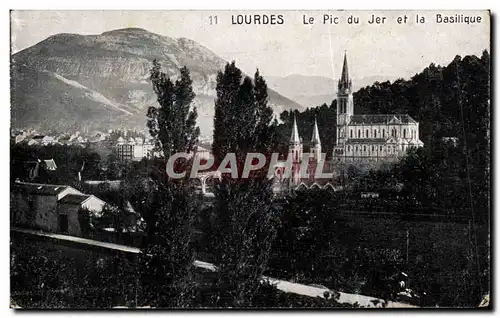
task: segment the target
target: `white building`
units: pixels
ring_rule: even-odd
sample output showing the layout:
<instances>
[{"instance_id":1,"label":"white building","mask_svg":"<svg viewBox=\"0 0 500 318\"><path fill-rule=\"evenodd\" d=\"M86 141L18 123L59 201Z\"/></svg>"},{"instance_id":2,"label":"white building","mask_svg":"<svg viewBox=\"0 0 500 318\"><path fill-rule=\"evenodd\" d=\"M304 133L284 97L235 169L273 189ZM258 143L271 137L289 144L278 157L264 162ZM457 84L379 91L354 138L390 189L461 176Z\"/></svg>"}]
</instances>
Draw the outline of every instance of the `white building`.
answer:
<instances>
[{"instance_id":1,"label":"white building","mask_svg":"<svg viewBox=\"0 0 500 318\"><path fill-rule=\"evenodd\" d=\"M333 156L336 160L347 162L380 161L385 162L398 160L406 151L409 147L419 147L423 146L423 142L419 138L419 123L406 114L381 114L373 115L353 114L354 105L352 91L352 82L349 76L348 70L347 59L345 54L342 74L338 84L337 103L337 130L336 145L333 152Z\"/></svg>"}]
</instances>

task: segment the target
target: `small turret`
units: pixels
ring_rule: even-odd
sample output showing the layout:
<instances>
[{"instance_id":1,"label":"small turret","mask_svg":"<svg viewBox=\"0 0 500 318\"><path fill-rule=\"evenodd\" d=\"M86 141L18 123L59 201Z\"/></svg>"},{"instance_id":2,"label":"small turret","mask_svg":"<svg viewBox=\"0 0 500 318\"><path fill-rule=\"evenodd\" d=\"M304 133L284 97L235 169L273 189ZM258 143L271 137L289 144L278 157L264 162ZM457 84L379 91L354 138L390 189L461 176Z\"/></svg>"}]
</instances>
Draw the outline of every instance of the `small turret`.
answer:
<instances>
[{"instance_id":1,"label":"small turret","mask_svg":"<svg viewBox=\"0 0 500 318\"><path fill-rule=\"evenodd\" d=\"M292 163L292 176L290 180L291 184L298 185L300 181L300 164L302 160L303 150L303 146L302 139L299 135L295 115L294 120L290 142L289 147L289 152L288 156Z\"/></svg>"},{"instance_id":2,"label":"small turret","mask_svg":"<svg viewBox=\"0 0 500 318\"><path fill-rule=\"evenodd\" d=\"M321 159L321 151L322 153L321 147L321 143L319 135L319 131L316 118L315 119L313 134L311 140L310 153L312 157L313 160L318 161Z\"/></svg>"},{"instance_id":3,"label":"small turret","mask_svg":"<svg viewBox=\"0 0 500 318\"><path fill-rule=\"evenodd\" d=\"M314 130L313 128L313 133L311 141L311 145L314 145L321 144L319 134L318 126L317 125L317 121L315 117Z\"/></svg>"},{"instance_id":4,"label":"small turret","mask_svg":"<svg viewBox=\"0 0 500 318\"><path fill-rule=\"evenodd\" d=\"M290 145L300 144L301 142L299 135L296 121L296 117L294 115L294 120L291 137L290 140Z\"/></svg>"}]
</instances>

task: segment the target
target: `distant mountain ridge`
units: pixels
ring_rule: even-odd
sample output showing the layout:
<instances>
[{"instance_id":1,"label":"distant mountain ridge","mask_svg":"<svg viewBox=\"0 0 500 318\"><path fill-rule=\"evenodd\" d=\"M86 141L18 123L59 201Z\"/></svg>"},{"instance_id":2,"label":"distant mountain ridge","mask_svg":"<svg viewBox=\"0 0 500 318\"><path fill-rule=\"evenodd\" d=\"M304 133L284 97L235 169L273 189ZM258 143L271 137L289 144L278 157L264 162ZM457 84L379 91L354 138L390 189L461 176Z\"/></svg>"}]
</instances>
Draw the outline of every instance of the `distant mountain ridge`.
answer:
<instances>
[{"instance_id":1,"label":"distant mountain ridge","mask_svg":"<svg viewBox=\"0 0 500 318\"><path fill-rule=\"evenodd\" d=\"M183 38L176 39L156 34L140 28L128 28L104 32L98 35L56 34L32 46L14 54L11 58L11 109L12 127L17 128L26 127L57 130L86 128L95 129L126 127L140 129L145 127L147 107L156 104L156 97L148 80L152 61L156 58L162 65L163 71L175 79L180 68L185 65L190 71L196 96L194 103L198 110L199 118L198 122L203 135L212 135L216 78L218 71L224 68L226 61L205 47L189 39ZM269 89L270 103L277 114L286 109L303 109L301 105Z\"/></svg>"},{"instance_id":2,"label":"distant mountain ridge","mask_svg":"<svg viewBox=\"0 0 500 318\"><path fill-rule=\"evenodd\" d=\"M270 76L266 78L269 87L283 95L306 107L315 107L325 103L329 105L336 98L337 80L328 77L320 76L312 76L294 74L284 77ZM353 85L353 90L356 91L361 88L371 85L376 82L395 81L399 77L389 76L368 76L362 78L352 79Z\"/></svg>"}]
</instances>

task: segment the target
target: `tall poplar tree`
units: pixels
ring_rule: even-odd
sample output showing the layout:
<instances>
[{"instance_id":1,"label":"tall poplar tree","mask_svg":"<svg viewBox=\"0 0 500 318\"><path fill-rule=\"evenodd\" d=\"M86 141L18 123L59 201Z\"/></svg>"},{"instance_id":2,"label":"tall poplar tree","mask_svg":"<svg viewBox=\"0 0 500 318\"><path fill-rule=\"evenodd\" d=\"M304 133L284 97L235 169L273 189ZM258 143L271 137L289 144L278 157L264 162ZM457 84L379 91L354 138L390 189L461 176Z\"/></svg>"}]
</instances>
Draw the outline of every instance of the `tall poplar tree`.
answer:
<instances>
[{"instance_id":1,"label":"tall poplar tree","mask_svg":"<svg viewBox=\"0 0 500 318\"><path fill-rule=\"evenodd\" d=\"M272 108L268 106L268 91L267 85L264 79L260 74L259 70L257 70L254 77L254 95L256 106L256 113L258 121L256 125L255 134L257 138L256 147L256 151L266 154L268 154L274 150L277 126L277 121L273 121L273 112Z\"/></svg>"},{"instance_id":2,"label":"tall poplar tree","mask_svg":"<svg viewBox=\"0 0 500 318\"><path fill-rule=\"evenodd\" d=\"M154 92L156 93L159 106L150 106L147 113L147 124L150 134L154 139L157 150L161 150L166 159L175 152L188 152L192 151L198 139L200 131L196 125L197 113L196 107L191 107L195 96L192 86L192 81L189 74L187 67L180 68L180 77L174 84L170 78L165 73L161 71L161 64L154 59L150 75L150 79L152 83Z\"/></svg>"},{"instance_id":3,"label":"tall poplar tree","mask_svg":"<svg viewBox=\"0 0 500 318\"><path fill-rule=\"evenodd\" d=\"M211 231L206 233L214 258L214 262L218 269L214 283L215 296L211 305L243 307L251 306L253 297L259 292L261 275L266 271L271 249L271 245L275 235L276 214L273 207L271 183L264 174L255 174L249 179L236 179L224 178L216 187ZM242 166L248 152L269 151L272 138L271 134L272 110L268 105L267 86L264 80L257 70L254 80L247 76L243 78L242 73L233 62L226 65L224 72L219 72L217 79L215 108L213 152L216 162L221 162L227 153L235 153L238 165L238 175L241 176Z\"/></svg>"},{"instance_id":4,"label":"tall poplar tree","mask_svg":"<svg viewBox=\"0 0 500 318\"><path fill-rule=\"evenodd\" d=\"M253 81L247 75L244 79L241 70L237 68L234 61L226 66L224 72L219 72L217 77L215 109L213 142L212 149L216 162L220 162L228 152L236 153L238 160L247 153L257 151L268 154L272 149L276 125L272 123L273 117L273 110L268 104L267 84L257 69Z\"/></svg>"},{"instance_id":5,"label":"tall poplar tree","mask_svg":"<svg viewBox=\"0 0 500 318\"><path fill-rule=\"evenodd\" d=\"M242 78L242 74L241 70L237 68L234 61L230 64L226 64L224 72L219 71L217 76L216 87L216 92L213 141L212 148L212 152L216 162L220 162L228 152L235 152L236 148L236 139L235 131L240 128L237 128L240 123L238 111L240 85Z\"/></svg>"},{"instance_id":6,"label":"tall poplar tree","mask_svg":"<svg viewBox=\"0 0 500 318\"><path fill-rule=\"evenodd\" d=\"M159 308L189 308L195 305L194 301L196 290L193 263L195 259L193 247L191 243L195 206L195 202L191 197L182 183L160 183L155 184L142 195L143 199L139 204L140 211L144 217L146 224L145 232L146 236L142 250L141 297L141 304Z\"/></svg>"},{"instance_id":7,"label":"tall poplar tree","mask_svg":"<svg viewBox=\"0 0 500 318\"><path fill-rule=\"evenodd\" d=\"M195 209L193 195L182 180L173 180L168 177L150 181L148 186L141 189L136 189L136 192L142 191L141 195L142 199L135 202L146 223L146 237L143 243L141 268L142 304L165 308L188 308L194 306L195 290L193 272L194 251L191 242ZM199 135L199 129L196 125L196 108L191 106L195 96L187 67L181 68L179 78L173 83L169 77L161 71L161 66L155 59L151 73L151 81L158 100L159 107L152 106L148 110L147 116L148 120L147 124L151 135L155 140L157 149L162 151L166 161L173 154L179 152L192 152Z\"/></svg>"}]
</instances>

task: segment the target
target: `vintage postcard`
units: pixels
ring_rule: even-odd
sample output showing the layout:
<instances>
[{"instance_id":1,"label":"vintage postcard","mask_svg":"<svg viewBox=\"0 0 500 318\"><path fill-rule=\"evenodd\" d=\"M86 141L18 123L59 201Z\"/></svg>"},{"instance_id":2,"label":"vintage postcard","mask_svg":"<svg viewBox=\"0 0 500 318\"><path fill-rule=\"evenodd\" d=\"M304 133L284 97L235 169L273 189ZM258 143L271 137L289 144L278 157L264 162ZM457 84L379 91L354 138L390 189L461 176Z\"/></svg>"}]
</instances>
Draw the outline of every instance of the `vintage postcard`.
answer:
<instances>
[{"instance_id":1,"label":"vintage postcard","mask_svg":"<svg viewBox=\"0 0 500 318\"><path fill-rule=\"evenodd\" d=\"M490 308L491 125L491 16L489 11L357 11L341 10L277 11L14 11L10 11L11 31L10 253L11 309L69 309L146 308L155 309L240 308Z\"/></svg>"}]
</instances>

